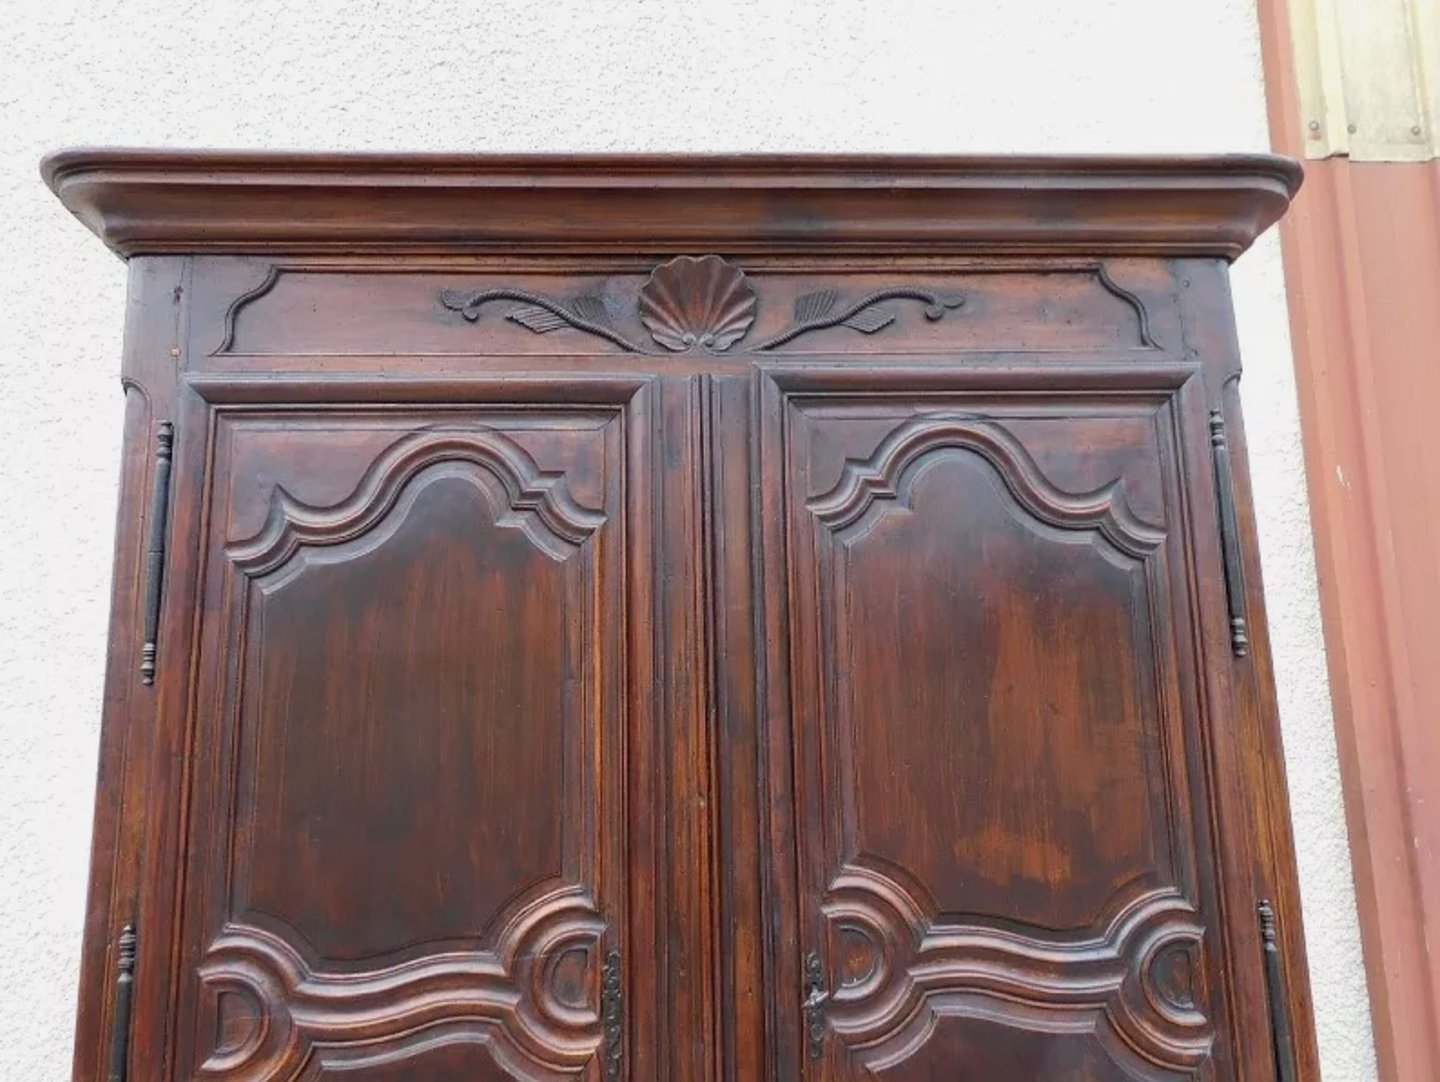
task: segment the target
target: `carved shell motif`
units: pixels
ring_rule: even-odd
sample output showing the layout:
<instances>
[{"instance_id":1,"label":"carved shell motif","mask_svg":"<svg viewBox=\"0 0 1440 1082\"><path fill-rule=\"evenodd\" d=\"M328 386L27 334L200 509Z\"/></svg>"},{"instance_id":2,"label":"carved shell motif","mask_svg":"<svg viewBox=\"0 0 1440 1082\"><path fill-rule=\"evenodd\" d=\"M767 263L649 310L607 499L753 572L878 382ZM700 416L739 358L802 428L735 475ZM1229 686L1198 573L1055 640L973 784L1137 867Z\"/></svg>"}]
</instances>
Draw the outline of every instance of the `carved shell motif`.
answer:
<instances>
[{"instance_id":1,"label":"carved shell motif","mask_svg":"<svg viewBox=\"0 0 1440 1082\"><path fill-rule=\"evenodd\" d=\"M640 291L638 303L639 318L656 342L669 350L680 352L698 347L713 352L724 351L745 335L754 321L757 304L754 291L740 270L715 254L699 258L682 256L656 267Z\"/></svg>"}]
</instances>

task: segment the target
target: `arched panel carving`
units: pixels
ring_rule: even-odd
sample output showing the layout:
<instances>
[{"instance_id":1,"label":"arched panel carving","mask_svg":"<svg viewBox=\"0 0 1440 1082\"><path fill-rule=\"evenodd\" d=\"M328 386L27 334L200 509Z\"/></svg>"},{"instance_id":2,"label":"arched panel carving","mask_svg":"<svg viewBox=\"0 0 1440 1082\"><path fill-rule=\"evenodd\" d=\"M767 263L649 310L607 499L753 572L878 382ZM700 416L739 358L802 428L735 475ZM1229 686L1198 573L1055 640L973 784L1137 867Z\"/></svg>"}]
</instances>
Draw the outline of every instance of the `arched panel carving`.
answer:
<instances>
[{"instance_id":1,"label":"arched panel carving","mask_svg":"<svg viewBox=\"0 0 1440 1082\"><path fill-rule=\"evenodd\" d=\"M842 868L860 861L881 868L939 920L1004 917L1021 926L1093 929L1118 903L1157 884L1149 869L1170 867L1171 844L1150 832L1164 823L1164 763L1148 749L1161 743L1154 690L1152 613L1164 588L1151 566L1165 531L1137 519L1127 508L1119 480L1091 493L1067 493L1053 486L1003 426L964 416L924 416L897 427L868 460L848 463L835 489L809 502L832 581L824 641L833 674L837 782L842 803ZM1098 833L1076 825L1101 798L1124 805L1125 817ZM1103 653L1076 642L1089 629L1113 640ZM936 800L951 784L968 792ZM1067 761L1051 761L1060 746Z\"/></svg>"},{"instance_id":2,"label":"arched panel carving","mask_svg":"<svg viewBox=\"0 0 1440 1082\"><path fill-rule=\"evenodd\" d=\"M840 532L864 520L878 501L892 501L907 507L913 498L913 485L927 456L947 448L972 451L988 461L1020 507L1041 522L1070 531L1097 531L1119 550L1137 557L1150 553L1164 540L1164 527L1139 520L1126 505L1120 480L1088 493L1067 493L1048 481L1021 444L1000 425L975 417L942 414L921 416L894 429L869 459L848 461L836 486L807 503L812 513L834 531Z\"/></svg>"},{"instance_id":3,"label":"arched panel carving","mask_svg":"<svg viewBox=\"0 0 1440 1082\"><path fill-rule=\"evenodd\" d=\"M570 497L562 477L541 472L525 450L495 431L432 427L397 441L371 468L348 500L325 508L304 504L276 485L267 522L257 535L229 547L231 561L254 577L264 575L288 561L301 546L332 546L363 536L391 511L407 484L423 470L444 462L467 462L478 466L503 487L506 502L497 524L519 526L536 545L561 560L605 520L602 514L580 506Z\"/></svg>"},{"instance_id":4,"label":"arched panel carving","mask_svg":"<svg viewBox=\"0 0 1440 1082\"><path fill-rule=\"evenodd\" d=\"M807 833L798 844L827 970L827 1023L837 1040L813 1050L851 1066L833 1077L930 1078L938 1065L1009 1063L1106 1081L1205 1078L1217 1037L1205 923L1197 903L1185 754L1172 636L1171 529L1135 514L1126 499L1124 475L1086 492L1057 486L998 415L979 409L917 408L899 397L888 432L876 440L885 407L799 396L789 403L791 485L806 500L791 505L795 548L794 681ZM1068 424L1078 448L1104 431L1034 408L1024 412L1028 428L1054 447ZM808 483L812 460L832 479L821 490Z\"/></svg>"},{"instance_id":5,"label":"arched panel carving","mask_svg":"<svg viewBox=\"0 0 1440 1082\"><path fill-rule=\"evenodd\" d=\"M482 423L425 425L374 451L362 413L317 425L316 451L358 456L333 468L360 480L335 503L309 504L252 465L245 483L269 486L269 514L261 529L236 541L218 516L208 657L231 659L205 669L196 794L197 831L214 841L194 879L194 1012L181 1062L202 1078L413 1077L461 1063L476 1078L587 1078L607 1045L600 1010L599 957L620 942L615 918L625 878L615 781L622 777L619 701L596 667L623 654L622 549L602 541L625 504L612 429L537 418L537 430L570 445L600 483L603 506L586 507L572 497L563 474L542 471L514 438ZM265 462L267 421L260 419L247 438L247 463ZM289 422L276 446L287 462L306 435Z\"/></svg>"}]
</instances>

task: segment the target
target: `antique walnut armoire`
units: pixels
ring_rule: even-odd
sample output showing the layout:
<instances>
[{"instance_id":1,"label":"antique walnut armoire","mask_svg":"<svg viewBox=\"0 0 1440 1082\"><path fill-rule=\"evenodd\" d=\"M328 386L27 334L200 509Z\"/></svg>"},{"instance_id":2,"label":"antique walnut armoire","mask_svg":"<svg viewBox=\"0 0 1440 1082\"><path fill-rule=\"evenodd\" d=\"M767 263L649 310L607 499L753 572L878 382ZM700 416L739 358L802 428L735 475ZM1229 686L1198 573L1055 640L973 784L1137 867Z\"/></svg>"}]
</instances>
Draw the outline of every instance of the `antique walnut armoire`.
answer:
<instances>
[{"instance_id":1,"label":"antique walnut armoire","mask_svg":"<svg viewBox=\"0 0 1440 1082\"><path fill-rule=\"evenodd\" d=\"M1318 1077L1238 389L1227 264L1284 211L1300 171L1281 159L577 158L220 154L84 150L49 157L44 176L68 208L129 263L125 443L101 764L75 1063L80 1080L242 1079L1019 1082L1287 1082Z\"/></svg>"}]
</instances>

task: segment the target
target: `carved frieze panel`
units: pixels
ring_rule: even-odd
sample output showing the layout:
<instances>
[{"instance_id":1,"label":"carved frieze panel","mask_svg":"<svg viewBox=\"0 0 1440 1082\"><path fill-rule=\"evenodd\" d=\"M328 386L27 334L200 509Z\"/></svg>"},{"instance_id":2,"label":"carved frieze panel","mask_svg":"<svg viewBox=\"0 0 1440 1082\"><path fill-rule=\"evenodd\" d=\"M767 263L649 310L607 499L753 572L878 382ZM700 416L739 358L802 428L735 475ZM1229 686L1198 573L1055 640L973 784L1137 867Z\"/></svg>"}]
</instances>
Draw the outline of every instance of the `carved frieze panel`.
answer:
<instances>
[{"instance_id":1,"label":"carved frieze panel","mask_svg":"<svg viewBox=\"0 0 1440 1082\"><path fill-rule=\"evenodd\" d=\"M699 259L683 255L656 267L639 291L637 315L655 345L643 343L614 328L605 296L590 294L560 300L500 288L472 293L445 291L440 302L472 322L478 321L481 307L493 300L521 301L506 317L540 334L567 326L608 340L628 352L647 353L658 347L674 352L723 353L743 340L754 322L758 304L756 291L742 270L713 254ZM792 322L779 331L739 347L749 352L765 353L812 332L842 326L864 334L875 334L895 323L895 311L886 302L912 301L922 303L925 319L935 322L964 304L963 295L910 286L895 286L846 300L834 289L805 293L795 299Z\"/></svg>"},{"instance_id":2,"label":"carved frieze panel","mask_svg":"<svg viewBox=\"0 0 1440 1082\"><path fill-rule=\"evenodd\" d=\"M329 354L355 357L411 354L476 356L623 354L640 364L799 354L947 353L976 351L1109 353L1160 350L1178 338L1163 309L1156 313L1153 295L1173 287L1152 266L1124 261L932 268L903 266L891 271L819 266L804 271L760 263L749 267L713 254L675 257L644 269L599 273L559 268L470 274L424 268L380 277L367 268L311 264L261 265L227 297L214 297L221 331L200 345L202 356L259 356Z\"/></svg>"}]
</instances>

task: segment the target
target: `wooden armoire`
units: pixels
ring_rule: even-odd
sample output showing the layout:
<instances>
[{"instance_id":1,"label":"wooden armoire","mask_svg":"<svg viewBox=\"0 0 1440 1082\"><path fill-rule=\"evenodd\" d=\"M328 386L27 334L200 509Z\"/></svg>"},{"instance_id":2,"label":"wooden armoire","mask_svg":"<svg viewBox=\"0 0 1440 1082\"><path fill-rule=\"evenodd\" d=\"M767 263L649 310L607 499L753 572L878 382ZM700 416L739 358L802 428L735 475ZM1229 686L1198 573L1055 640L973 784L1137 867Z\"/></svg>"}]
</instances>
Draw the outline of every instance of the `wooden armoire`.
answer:
<instances>
[{"instance_id":1,"label":"wooden armoire","mask_svg":"<svg viewBox=\"0 0 1440 1082\"><path fill-rule=\"evenodd\" d=\"M1282 214L1301 177L1294 162L1262 156L1179 159L369 156L85 150L50 156L43 175L66 206L129 263L125 438L102 750L75 1059L76 1079L805 1082L1292 1082L1318 1076L1243 430L1227 265Z\"/></svg>"}]
</instances>

